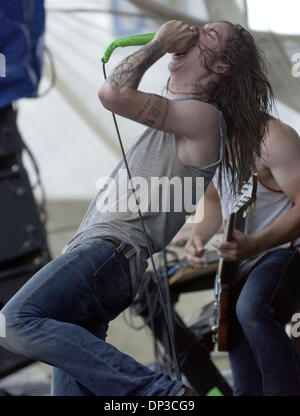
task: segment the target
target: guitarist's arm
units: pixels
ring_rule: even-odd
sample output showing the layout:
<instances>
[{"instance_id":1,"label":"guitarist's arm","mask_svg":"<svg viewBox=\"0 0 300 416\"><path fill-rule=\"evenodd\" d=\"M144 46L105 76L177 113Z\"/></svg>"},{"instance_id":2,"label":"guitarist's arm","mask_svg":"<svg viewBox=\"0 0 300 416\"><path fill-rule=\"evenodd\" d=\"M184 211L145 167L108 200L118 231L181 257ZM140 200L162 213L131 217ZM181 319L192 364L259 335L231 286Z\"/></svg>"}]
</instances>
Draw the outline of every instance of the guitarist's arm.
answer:
<instances>
[{"instance_id":1,"label":"guitarist's arm","mask_svg":"<svg viewBox=\"0 0 300 416\"><path fill-rule=\"evenodd\" d=\"M221 206L218 194L212 182L208 187L203 197L204 199L204 214L202 222L195 222L191 235L185 247L185 255L190 264L197 267L206 267L207 263L206 258L202 257L205 245L218 230L222 222L222 215ZM202 204L199 203L196 210L195 218L202 218L201 212L199 212L202 208Z\"/></svg>"},{"instance_id":2,"label":"guitarist's arm","mask_svg":"<svg viewBox=\"0 0 300 416\"><path fill-rule=\"evenodd\" d=\"M277 121L273 121L266 139L265 150L262 158L258 167L258 171L266 172L272 182L272 187L276 186L279 191L283 191L294 203L294 207L279 218L271 225L255 235L246 235L234 229L232 241L226 242L217 242L213 245L219 250L219 256L228 261L237 261L250 258L255 255L277 246L291 241L300 236L300 142L299 137L296 132L284 124Z\"/></svg>"}]
</instances>

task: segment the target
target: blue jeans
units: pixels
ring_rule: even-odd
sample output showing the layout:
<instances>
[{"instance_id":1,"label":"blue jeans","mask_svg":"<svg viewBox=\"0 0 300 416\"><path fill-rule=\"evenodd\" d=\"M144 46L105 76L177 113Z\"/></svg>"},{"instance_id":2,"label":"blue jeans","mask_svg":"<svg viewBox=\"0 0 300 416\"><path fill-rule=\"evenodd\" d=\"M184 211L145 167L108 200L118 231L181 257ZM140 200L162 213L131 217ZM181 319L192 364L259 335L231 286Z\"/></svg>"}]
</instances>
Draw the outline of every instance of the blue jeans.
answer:
<instances>
[{"instance_id":1,"label":"blue jeans","mask_svg":"<svg viewBox=\"0 0 300 416\"><path fill-rule=\"evenodd\" d=\"M233 319L230 330L230 349L229 354L234 380L234 394L240 396L279 396L300 395L300 358L285 331L285 325L290 321L293 314L300 311L300 255L292 249L278 249L268 253L264 259L254 269L249 275L239 295L236 294L237 302Z\"/></svg>"},{"instance_id":2,"label":"blue jeans","mask_svg":"<svg viewBox=\"0 0 300 416\"><path fill-rule=\"evenodd\" d=\"M106 342L105 338L109 323L128 307L132 301L132 292L128 259L112 243L99 239L93 239L84 243L50 262L36 273L4 307L2 311L6 319L6 338L0 338L0 345L14 352L48 364L53 366L52 395L97 396L162 396L175 395L181 389L182 383L162 373L156 373Z\"/></svg>"}]
</instances>

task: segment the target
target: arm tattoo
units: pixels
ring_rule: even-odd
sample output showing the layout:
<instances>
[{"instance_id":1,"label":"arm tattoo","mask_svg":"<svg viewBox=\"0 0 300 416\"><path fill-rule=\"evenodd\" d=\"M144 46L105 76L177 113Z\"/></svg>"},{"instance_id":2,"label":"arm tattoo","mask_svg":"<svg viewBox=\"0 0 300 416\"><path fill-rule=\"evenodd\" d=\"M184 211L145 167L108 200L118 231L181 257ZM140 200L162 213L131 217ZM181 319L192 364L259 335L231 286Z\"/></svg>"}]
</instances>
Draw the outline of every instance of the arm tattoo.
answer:
<instances>
[{"instance_id":1,"label":"arm tattoo","mask_svg":"<svg viewBox=\"0 0 300 416\"><path fill-rule=\"evenodd\" d=\"M167 117L169 113L169 100L160 96L152 93L145 103L142 109L135 118L135 121L139 122L148 126L157 128L161 130L164 128Z\"/></svg>"},{"instance_id":2,"label":"arm tattoo","mask_svg":"<svg viewBox=\"0 0 300 416\"><path fill-rule=\"evenodd\" d=\"M169 113L169 100L166 100L166 103L165 110L161 126L160 125L160 130L162 130L165 125L166 120Z\"/></svg>"},{"instance_id":3,"label":"arm tattoo","mask_svg":"<svg viewBox=\"0 0 300 416\"><path fill-rule=\"evenodd\" d=\"M164 55L164 52L160 40L157 40L145 46L141 49L135 53L127 57L113 70L112 74L108 77L106 82L115 84L120 87L125 87L137 89L140 82L144 74L149 67L155 63L158 59Z\"/></svg>"},{"instance_id":4,"label":"arm tattoo","mask_svg":"<svg viewBox=\"0 0 300 416\"><path fill-rule=\"evenodd\" d=\"M142 118L142 117L145 112L149 108L151 100L151 95L147 100L142 109L139 113L134 119L135 121L140 122Z\"/></svg>"}]
</instances>

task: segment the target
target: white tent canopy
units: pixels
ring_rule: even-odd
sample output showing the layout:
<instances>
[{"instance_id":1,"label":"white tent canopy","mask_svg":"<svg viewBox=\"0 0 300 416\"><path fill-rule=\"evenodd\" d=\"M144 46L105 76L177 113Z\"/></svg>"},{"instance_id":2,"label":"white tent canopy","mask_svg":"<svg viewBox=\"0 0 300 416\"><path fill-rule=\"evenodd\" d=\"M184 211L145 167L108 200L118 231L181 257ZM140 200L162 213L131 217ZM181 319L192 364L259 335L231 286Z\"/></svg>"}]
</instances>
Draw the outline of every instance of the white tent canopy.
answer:
<instances>
[{"instance_id":1,"label":"white tent canopy","mask_svg":"<svg viewBox=\"0 0 300 416\"><path fill-rule=\"evenodd\" d=\"M130 34L156 31L159 26L158 20L146 17L147 10L141 10L131 3L140 4L141 1L96 0L92 1L72 0L46 0L47 16L46 43L53 57L57 76L55 87L45 97L33 100L26 99L19 101L19 125L25 140L37 159L48 199L91 199L96 191L96 184L99 177L109 175L121 156L111 114L102 107L97 95L99 87L103 81L101 58L107 46L116 38ZM206 22L210 14L219 13L222 6L227 19L230 12L225 6L228 0L218 1L214 0L204 1L184 0L160 1L146 1L144 7L159 3L168 10L172 7L172 11L195 17ZM142 81L141 88L146 91L162 93L168 77L166 68L169 57L165 56L148 71ZM144 127L128 120L119 118L120 128L126 150L130 147ZM300 132L300 121L298 112L278 102L279 116ZM107 73L123 58L135 48L116 49L107 66ZM44 76L40 89L41 93L49 84L51 77L49 62L46 56ZM244 2L231 0L231 5L236 3L237 8L236 13L240 13L243 9ZM29 171L32 172L31 165L27 163ZM138 13L141 17L130 16ZM92 10L87 13L83 8ZM257 16L259 12L257 3ZM251 14L253 22L253 9ZM111 12L114 7L115 13Z\"/></svg>"}]
</instances>

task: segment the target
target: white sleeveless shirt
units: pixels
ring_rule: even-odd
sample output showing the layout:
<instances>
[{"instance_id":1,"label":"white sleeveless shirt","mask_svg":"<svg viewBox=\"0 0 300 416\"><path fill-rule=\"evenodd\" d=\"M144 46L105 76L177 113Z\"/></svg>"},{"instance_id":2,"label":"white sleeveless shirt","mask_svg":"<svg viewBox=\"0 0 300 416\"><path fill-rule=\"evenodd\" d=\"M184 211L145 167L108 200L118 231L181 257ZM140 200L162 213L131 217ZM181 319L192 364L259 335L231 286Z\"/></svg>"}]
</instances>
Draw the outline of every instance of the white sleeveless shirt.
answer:
<instances>
[{"instance_id":1,"label":"white sleeveless shirt","mask_svg":"<svg viewBox=\"0 0 300 416\"><path fill-rule=\"evenodd\" d=\"M245 227L243 232L248 235L255 235L270 226L293 207L293 201L282 191L274 190L267 186L258 178L256 204L255 208L247 217L245 221ZM230 210L232 198L230 183L230 179L223 174L222 193L221 197L218 182L218 171L217 171L213 180L213 182L219 194L222 210L222 215L224 220L227 220L230 214ZM239 265L239 269L241 273L249 272L249 270L256 266L269 251L281 248L293 248L300 253L300 236L295 241L291 241L272 248L257 255L249 259L241 261Z\"/></svg>"}]
</instances>

